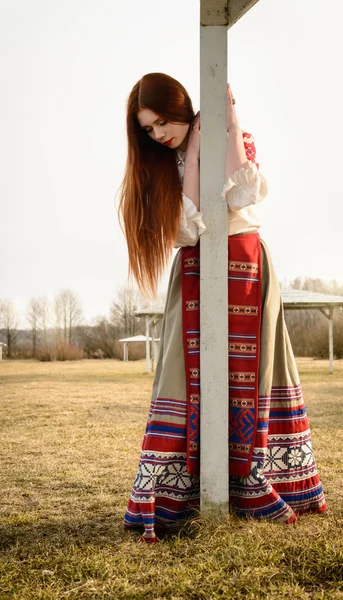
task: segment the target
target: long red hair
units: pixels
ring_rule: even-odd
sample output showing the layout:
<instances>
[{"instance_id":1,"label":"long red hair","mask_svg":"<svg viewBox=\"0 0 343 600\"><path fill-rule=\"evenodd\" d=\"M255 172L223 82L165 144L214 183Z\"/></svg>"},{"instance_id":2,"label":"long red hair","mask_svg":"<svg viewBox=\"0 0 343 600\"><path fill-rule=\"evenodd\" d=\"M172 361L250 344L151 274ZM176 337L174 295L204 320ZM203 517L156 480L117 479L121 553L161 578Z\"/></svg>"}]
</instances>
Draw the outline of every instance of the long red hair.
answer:
<instances>
[{"instance_id":1,"label":"long red hair","mask_svg":"<svg viewBox=\"0 0 343 600\"><path fill-rule=\"evenodd\" d=\"M143 295L155 296L159 279L170 257L178 228L182 203L182 191L176 161L176 151L154 141L141 127L136 115L143 108L149 109L168 121L176 123L190 123L195 116L191 100L186 90L178 81L163 73L149 73L141 78L134 86L129 96L127 107L127 130L128 152L125 173L121 189L119 211L127 241L129 257L129 274L134 276Z\"/></svg>"}]
</instances>

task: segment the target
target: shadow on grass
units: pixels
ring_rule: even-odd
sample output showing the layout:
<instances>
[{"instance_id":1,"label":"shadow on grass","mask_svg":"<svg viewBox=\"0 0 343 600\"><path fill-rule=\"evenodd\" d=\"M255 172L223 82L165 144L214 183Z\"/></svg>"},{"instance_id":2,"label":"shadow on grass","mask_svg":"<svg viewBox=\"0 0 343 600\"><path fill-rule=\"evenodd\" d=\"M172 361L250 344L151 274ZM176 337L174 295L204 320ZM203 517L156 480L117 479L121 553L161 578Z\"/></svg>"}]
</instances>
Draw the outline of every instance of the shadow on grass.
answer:
<instances>
[{"instance_id":1,"label":"shadow on grass","mask_svg":"<svg viewBox=\"0 0 343 600\"><path fill-rule=\"evenodd\" d=\"M5 551L15 546L28 551L30 547L35 548L42 543L46 546L50 546L56 549L71 546L81 546L91 544L99 548L106 547L111 544L115 544L122 543L125 539L125 529L121 526L117 515L111 513L107 515L96 516L86 519L85 518L75 519L70 518L45 520L41 519L36 523L24 517L18 517L17 522L0 525L0 551Z\"/></svg>"},{"instance_id":2,"label":"shadow on grass","mask_svg":"<svg viewBox=\"0 0 343 600\"><path fill-rule=\"evenodd\" d=\"M47 546L56 549L61 548L65 549L69 546L84 546L89 544L99 549L113 545L121 544L129 540L138 541L145 528L124 528L122 521L123 517L122 512L111 512L106 514L102 513L92 517L76 519L68 518L45 519L41 518L38 522L33 522L32 517L23 515L10 517L9 522L0 524L0 552L5 552L13 547L20 548L26 552L31 548L36 548L43 543ZM201 519L197 515L182 525L166 529L156 529L159 540L186 539L190 540L196 538L202 525Z\"/></svg>"},{"instance_id":3,"label":"shadow on grass","mask_svg":"<svg viewBox=\"0 0 343 600\"><path fill-rule=\"evenodd\" d=\"M35 522L26 520L24 516L0 528L0 548L4 554L8 554L8 566L14 561L28 570L34 565L37 572L47 565L58 573L62 585L69 584L71 568L76 569L78 578L83 582L87 577L99 581L106 587L114 581L121 593L111 597L136 599L151 598L157 576L161 590L161 598L180 597L191 600L195 598L220 597L218 590L225 580L229 586L234 585L238 598L249 597L284 598L300 585L303 593L295 598L308 598L307 593L331 590L342 590L343 559L342 526L340 519L332 519L332 539L328 540L329 524L326 519L302 517L299 525L274 524L263 520L257 522L250 519L241 519L231 514L224 518L192 518L178 530L158 531L158 536L162 543L147 546L138 543L142 530L124 530L121 523L122 515L119 510L90 517L50 519ZM186 583L195 580L203 592L198 596L194 594L194 588L189 590ZM287 592L276 594L283 586L287 586ZM90 594L76 597L97 597ZM137 582L142 589L138 594Z\"/></svg>"}]
</instances>

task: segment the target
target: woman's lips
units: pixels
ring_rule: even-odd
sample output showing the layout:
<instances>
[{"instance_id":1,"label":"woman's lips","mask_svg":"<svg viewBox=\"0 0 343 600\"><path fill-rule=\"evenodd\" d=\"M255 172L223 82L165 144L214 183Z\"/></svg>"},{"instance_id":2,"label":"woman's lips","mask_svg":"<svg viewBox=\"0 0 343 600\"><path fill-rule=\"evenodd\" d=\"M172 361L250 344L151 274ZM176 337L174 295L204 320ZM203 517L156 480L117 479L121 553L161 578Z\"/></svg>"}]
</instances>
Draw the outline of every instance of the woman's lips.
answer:
<instances>
[{"instance_id":1,"label":"woman's lips","mask_svg":"<svg viewBox=\"0 0 343 600\"><path fill-rule=\"evenodd\" d=\"M173 141L174 138L171 138L171 139L165 142L164 141L164 145L170 146Z\"/></svg>"}]
</instances>

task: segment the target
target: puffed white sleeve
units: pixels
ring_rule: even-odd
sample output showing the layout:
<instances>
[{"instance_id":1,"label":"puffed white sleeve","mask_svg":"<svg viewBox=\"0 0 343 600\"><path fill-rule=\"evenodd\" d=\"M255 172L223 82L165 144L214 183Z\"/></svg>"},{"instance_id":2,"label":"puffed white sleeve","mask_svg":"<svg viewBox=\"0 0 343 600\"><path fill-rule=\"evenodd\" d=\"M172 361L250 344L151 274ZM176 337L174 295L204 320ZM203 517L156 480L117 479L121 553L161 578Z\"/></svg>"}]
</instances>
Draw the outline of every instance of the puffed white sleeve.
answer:
<instances>
[{"instance_id":1,"label":"puffed white sleeve","mask_svg":"<svg viewBox=\"0 0 343 600\"><path fill-rule=\"evenodd\" d=\"M266 179L259 171L259 166L256 162L256 150L254 138L250 133L243 131L242 134L245 151L248 162L248 167L235 171L229 178L223 189L222 197L226 200L230 210L237 211L250 205L260 203L266 196L268 191Z\"/></svg>"},{"instance_id":2,"label":"puffed white sleeve","mask_svg":"<svg viewBox=\"0 0 343 600\"><path fill-rule=\"evenodd\" d=\"M262 201L266 196L268 191L267 182L263 175L259 171L255 163L249 161L249 166L236 171L229 177L227 182L224 186L222 196L226 201L230 209L234 211L240 210L250 205L256 204Z\"/></svg>"},{"instance_id":3,"label":"puffed white sleeve","mask_svg":"<svg viewBox=\"0 0 343 600\"><path fill-rule=\"evenodd\" d=\"M186 246L195 246L198 241L200 236L206 229L202 219L202 213L198 212L192 200L183 193L182 196L183 202L178 233L174 245L175 249Z\"/></svg>"}]
</instances>

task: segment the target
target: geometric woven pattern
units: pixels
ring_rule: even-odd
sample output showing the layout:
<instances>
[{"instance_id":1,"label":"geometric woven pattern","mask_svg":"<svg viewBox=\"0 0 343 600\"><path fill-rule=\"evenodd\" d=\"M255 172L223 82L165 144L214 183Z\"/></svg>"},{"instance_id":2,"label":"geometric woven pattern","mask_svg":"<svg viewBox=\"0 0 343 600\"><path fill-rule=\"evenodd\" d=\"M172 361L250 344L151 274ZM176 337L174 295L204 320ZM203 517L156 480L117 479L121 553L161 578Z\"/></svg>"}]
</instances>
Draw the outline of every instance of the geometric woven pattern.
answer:
<instances>
[{"instance_id":1,"label":"geometric woven pattern","mask_svg":"<svg viewBox=\"0 0 343 600\"><path fill-rule=\"evenodd\" d=\"M265 471L271 474L280 472L280 471L292 468L297 468L298 475L300 469L304 469L307 471L309 466L311 466L314 462L314 456L311 441L309 441L304 444L299 443L298 445L273 447L268 449L268 451L265 462Z\"/></svg>"},{"instance_id":2,"label":"geometric woven pattern","mask_svg":"<svg viewBox=\"0 0 343 600\"><path fill-rule=\"evenodd\" d=\"M186 454L177 452L158 452L142 451L139 467L125 515L124 524L127 527L143 526L148 537L153 537L156 527L171 527L184 521L191 515L195 507L199 507L199 478L189 474L186 469Z\"/></svg>"},{"instance_id":3,"label":"geometric woven pattern","mask_svg":"<svg viewBox=\"0 0 343 600\"><path fill-rule=\"evenodd\" d=\"M230 473L242 476L249 474L256 429L257 419L257 402L258 388L257 384L259 361L259 346L261 307L261 251L259 234L230 236L228 240L230 257L228 277L229 297L235 303L229 306L228 316L230 336L228 341L229 379L229 398L230 402L229 427ZM200 335L193 336L190 332L200 332L200 247L198 243L195 247L181 248L183 331L188 405L187 442L187 470L193 474L199 474L200 428L200 404L194 405L190 400L196 388L199 396L200 382ZM242 298L246 302L242 306Z\"/></svg>"},{"instance_id":4,"label":"geometric woven pattern","mask_svg":"<svg viewBox=\"0 0 343 600\"><path fill-rule=\"evenodd\" d=\"M320 512L326 509L325 500L314 457L306 412L303 401L301 386L299 385L280 387L273 387L269 396L259 396L259 418L250 474L247 478L233 477L230 482L230 503L238 508L238 514L260 517L261 516L291 522L295 520L295 512L304 512L314 510Z\"/></svg>"}]
</instances>

